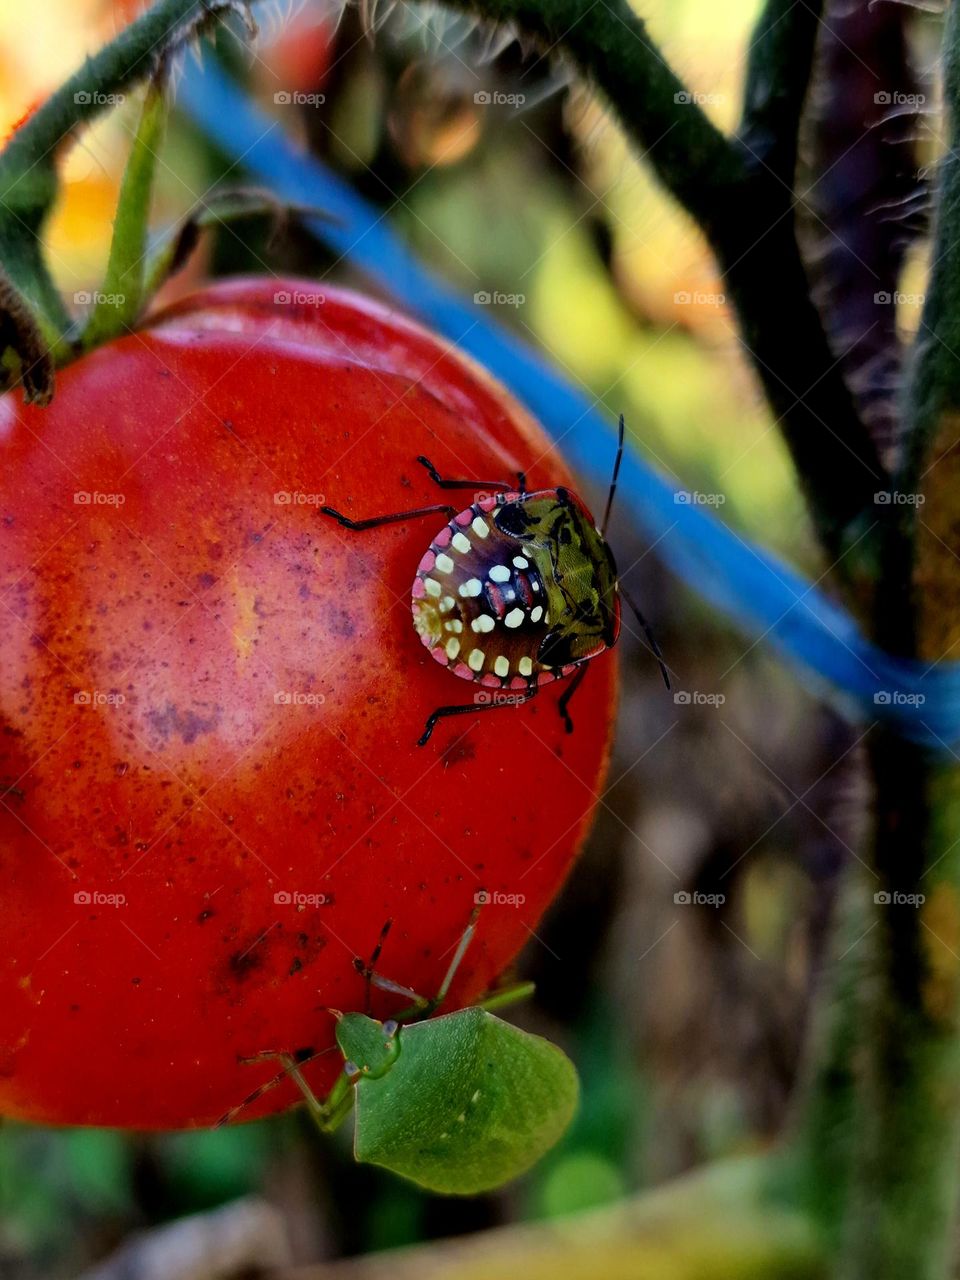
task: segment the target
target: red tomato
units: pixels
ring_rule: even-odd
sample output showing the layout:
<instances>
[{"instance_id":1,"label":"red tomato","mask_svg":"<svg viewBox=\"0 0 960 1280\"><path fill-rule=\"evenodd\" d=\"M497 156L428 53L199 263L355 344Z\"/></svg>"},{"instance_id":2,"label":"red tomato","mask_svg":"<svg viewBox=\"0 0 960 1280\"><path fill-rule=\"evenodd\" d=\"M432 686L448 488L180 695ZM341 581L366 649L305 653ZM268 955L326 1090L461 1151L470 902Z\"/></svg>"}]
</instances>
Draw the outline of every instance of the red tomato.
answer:
<instances>
[{"instance_id":1,"label":"red tomato","mask_svg":"<svg viewBox=\"0 0 960 1280\"><path fill-rule=\"evenodd\" d=\"M425 749L415 745L429 712L477 691L432 660L411 625L410 592L416 567L443 517L352 534L316 511L323 499L354 515L371 515L444 500L414 458L424 452L448 475L498 477L526 467L534 488L571 480L540 430L498 385L435 337L371 300L300 281L243 281L213 286L63 371L50 409L25 408L18 393L0 400L0 598L4 617L0 818L4 935L0 956L0 1113L38 1122L160 1128L210 1124L277 1070L241 1061L260 1052L332 1046L331 1008L362 1009L366 989L352 959L369 955L387 918L394 920L378 970L428 995L435 992L480 891L516 896L484 907L449 1007L474 1000L515 958L566 875L594 807L604 768L616 679L612 654L597 659L573 705L576 733L564 734L553 685L529 704L441 722ZM245 1113L249 1117L289 1105L297 1094L286 1082ZM331 1051L307 1072L324 1092L343 1064ZM384 1018L403 1001L374 991L374 1011Z\"/></svg>"}]
</instances>

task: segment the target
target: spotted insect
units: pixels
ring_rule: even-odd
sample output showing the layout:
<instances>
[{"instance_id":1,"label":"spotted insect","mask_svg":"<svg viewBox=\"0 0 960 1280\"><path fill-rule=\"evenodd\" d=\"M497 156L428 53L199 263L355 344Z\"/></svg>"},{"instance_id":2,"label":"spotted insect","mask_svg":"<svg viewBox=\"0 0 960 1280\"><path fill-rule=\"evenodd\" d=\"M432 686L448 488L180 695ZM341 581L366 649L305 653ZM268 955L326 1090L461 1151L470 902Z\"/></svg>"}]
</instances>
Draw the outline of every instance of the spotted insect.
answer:
<instances>
[{"instance_id":1,"label":"spotted insect","mask_svg":"<svg viewBox=\"0 0 960 1280\"><path fill-rule=\"evenodd\" d=\"M584 678L590 661L615 645L620 635L622 598L634 612L658 661L667 689L669 679L659 646L639 608L624 594L605 532L616 490L624 443L624 420L621 414L616 459L603 521L599 526L581 499L567 487L528 492L523 472L516 482L444 479L424 456L416 458L440 488L488 490L463 511L443 503L356 521L327 505L319 510L354 532L442 513L448 518L421 559L412 587L413 626L432 657L455 675L491 690L487 701L438 707L429 717L417 745L426 745L439 719L526 702L551 682L571 678L557 704L568 732L573 730L568 704Z\"/></svg>"}]
</instances>

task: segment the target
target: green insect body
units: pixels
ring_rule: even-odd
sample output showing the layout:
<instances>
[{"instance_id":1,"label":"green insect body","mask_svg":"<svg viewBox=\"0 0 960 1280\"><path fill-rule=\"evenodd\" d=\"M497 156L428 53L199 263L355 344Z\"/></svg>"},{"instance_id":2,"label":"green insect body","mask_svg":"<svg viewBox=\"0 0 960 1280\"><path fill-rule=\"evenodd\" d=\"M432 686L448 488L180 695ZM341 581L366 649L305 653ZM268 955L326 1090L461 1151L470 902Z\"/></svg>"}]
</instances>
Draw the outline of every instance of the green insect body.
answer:
<instances>
[{"instance_id":1,"label":"green insect body","mask_svg":"<svg viewBox=\"0 0 960 1280\"><path fill-rule=\"evenodd\" d=\"M491 1013L533 993L530 982L502 988L474 1006L435 1018L475 931L480 910L477 905L458 944L437 995L430 1000L376 973L374 966L391 923L387 921L369 964L354 960L369 985L414 1001L396 1017L382 1022L364 1013L335 1011L337 1044L345 1060L345 1067L325 1100L316 1098L301 1070L308 1058L269 1052L254 1059L278 1058L303 1095L310 1113L323 1133L333 1132L356 1109L354 1151L357 1161L379 1165L436 1192L469 1195L496 1188L522 1174L559 1140L571 1121L578 1102L579 1084L575 1068L559 1048L496 1017ZM258 1088L219 1122L227 1123L283 1079L283 1073Z\"/></svg>"},{"instance_id":2,"label":"green insect body","mask_svg":"<svg viewBox=\"0 0 960 1280\"><path fill-rule=\"evenodd\" d=\"M561 1050L540 1037L524 1032L478 1006L401 1027L349 1013L338 1024L337 1039L351 1066L356 1112L354 1150L357 1161L379 1165L436 1192L469 1195L495 1188L527 1171L563 1135L576 1109L579 1087L575 1069ZM377 1036L370 1058L366 1057L372 1038Z\"/></svg>"}]
</instances>

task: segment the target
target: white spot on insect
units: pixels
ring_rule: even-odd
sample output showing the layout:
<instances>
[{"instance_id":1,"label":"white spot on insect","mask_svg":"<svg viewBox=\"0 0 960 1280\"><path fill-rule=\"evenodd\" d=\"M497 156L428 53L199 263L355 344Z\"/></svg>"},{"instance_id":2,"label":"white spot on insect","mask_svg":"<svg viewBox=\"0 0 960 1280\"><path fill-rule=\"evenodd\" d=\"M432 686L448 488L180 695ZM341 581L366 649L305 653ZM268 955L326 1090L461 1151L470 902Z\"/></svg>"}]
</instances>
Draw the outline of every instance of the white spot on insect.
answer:
<instances>
[{"instance_id":1,"label":"white spot on insect","mask_svg":"<svg viewBox=\"0 0 960 1280\"><path fill-rule=\"evenodd\" d=\"M484 614L472 620L471 627L474 632L479 634L483 633L487 633L493 630L495 626L495 620L492 616Z\"/></svg>"},{"instance_id":2,"label":"white spot on insect","mask_svg":"<svg viewBox=\"0 0 960 1280\"><path fill-rule=\"evenodd\" d=\"M534 580L531 585L535 592L540 592L540 586L538 582Z\"/></svg>"},{"instance_id":3,"label":"white spot on insect","mask_svg":"<svg viewBox=\"0 0 960 1280\"><path fill-rule=\"evenodd\" d=\"M456 550L462 554L466 554L470 552L471 548L471 544L463 533L458 532L452 536L451 544Z\"/></svg>"},{"instance_id":4,"label":"white spot on insect","mask_svg":"<svg viewBox=\"0 0 960 1280\"><path fill-rule=\"evenodd\" d=\"M509 660L505 656L501 655L495 659L494 666L494 673L498 676L505 677L509 674L510 668Z\"/></svg>"},{"instance_id":5,"label":"white spot on insect","mask_svg":"<svg viewBox=\"0 0 960 1280\"><path fill-rule=\"evenodd\" d=\"M482 669L485 661L485 654L482 649L474 648L468 656L467 663L471 670L478 672Z\"/></svg>"},{"instance_id":6,"label":"white spot on insect","mask_svg":"<svg viewBox=\"0 0 960 1280\"><path fill-rule=\"evenodd\" d=\"M463 622L459 619L450 619L445 624L445 629L455 634L460 634L463 630Z\"/></svg>"},{"instance_id":7,"label":"white spot on insect","mask_svg":"<svg viewBox=\"0 0 960 1280\"><path fill-rule=\"evenodd\" d=\"M435 563L436 570L445 574L451 573L454 569L454 562L446 553L441 553L436 556Z\"/></svg>"},{"instance_id":8,"label":"white spot on insect","mask_svg":"<svg viewBox=\"0 0 960 1280\"><path fill-rule=\"evenodd\" d=\"M450 596L444 596L439 606L442 613L443 612L448 612L454 608L455 602L454 597Z\"/></svg>"},{"instance_id":9,"label":"white spot on insect","mask_svg":"<svg viewBox=\"0 0 960 1280\"><path fill-rule=\"evenodd\" d=\"M490 532L489 527L486 522L482 517L478 516L472 522L472 528L478 537L482 538L486 538Z\"/></svg>"},{"instance_id":10,"label":"white spot on insect","mask_svg":"<svg viewBox=\"0 0 960 1280\"><path fill-rule=\"evenodd\" d=\"M460 586L459 590L459 594L463 597L467 598L479 596L482 590L482 582L477 578L472 578Z\"/></svg>"},{"instance_id":11,"label":"white spot on insect","mask_svg":"<svg viewBox=\"0 0 960 1280\"><path fill-rule=\"evenodd\" d=\"M489 572L490 580L496 583L505 583L509 581L511 576L510 571L505 565L494 565Z\"/></svg>"},{"instance_id":12,"label":"white spot on insect","mask_svg":"<svg viewBox=\"0 0 960 1280\"><path fill-rule=\"evenodd\" d=\"M529 562L524 556L515 556L512 561L513 565L517 568L521 569L525 569L529 567Z\"/></svg>"},{"instance_id":13,"label":"white spot on insect","mask_svg":"<svg viewBox=\"0 0 960 1280\"><path fill-rule=\"evenodd\" d=\"M524 656L519 659L518 666L518 671L521 676L528 677L532 674L532 659L528 656Z\"/></svg>"},{"instance_id":14,"label":"white spot on insect","mask_svg":"<svg viewBox=\"0 0 960 1280\"><path fill-rule=\"evenodd\" d=\"M460 650L460 641L455 637L453 637L446 642L445 651L449 659L452 659L456 657Z\"/></svg>"},{"instance_id":15,"label":"white spot on insect","mask_svg":"<svg viewBox=\"0 0 960 1280\"><path fill-rule=\"evenodd\" d=\"M430 577L424 580L424 586L428 595L437 598L441 597L442 591L440 583Z\"/></svg>"},{"instance_id":16,"label":"white spot on insect","mask_svg":"<svg viewBox=\"0 0 960 1280\"><path fill-rule=\"evenodd\" d=\"M524 619L524 611L519 608L515 608L507 613L504 619L505 626L509 628L517 628L521 626Z\"/></svg>"},{"instance_id":17,"label":"white spot on insect","mask_svg":"<svg viewBox=\"0 0 960 1280\"><path fill-rule=\"evenodd\" d=\"M542 606L536 605L531 611L530 617L532 622L538 623L544 615L544 611Z\"/></svg>"}]
</instances>

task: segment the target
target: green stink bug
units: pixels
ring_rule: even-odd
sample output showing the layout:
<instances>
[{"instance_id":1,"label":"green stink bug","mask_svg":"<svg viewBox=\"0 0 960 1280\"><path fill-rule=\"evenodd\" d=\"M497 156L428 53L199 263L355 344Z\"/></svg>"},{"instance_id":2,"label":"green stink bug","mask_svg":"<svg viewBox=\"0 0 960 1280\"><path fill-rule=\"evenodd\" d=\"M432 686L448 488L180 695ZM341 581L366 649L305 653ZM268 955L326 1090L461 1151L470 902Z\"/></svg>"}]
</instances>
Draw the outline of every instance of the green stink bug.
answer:
<instances>
[{"instance_id":1,"label":"green stink bug","mask_svg":"<svg viewBox=\"0 0 960 1280\"><path fill-rule=\"evenodd\" d=\"M469 1196L500 1186L526 1171L561 1138L574 1114L580 1090L575 1068L563 1052L548 1041L506 1023L490 1011L530 995L529 983L495 992L472 1007L432 1018L444 999L476 928L477 908L460 940L437 995L429 1000L377 974L373 968L390 925L388 920L368 966L355 962L370 984L414 1001L394 1018L382 1022L365 1013L332 1011L337 1020L336 1038L346 1066L325 1100L317 1099L301 1072L305 1060L289 1054L259 1055L278 1058L302 1092L310 1113L322 1132L333 1132L355 1108L354 1154L357 1161L379 1165L436 1192ZM282 1078L282 1074L259 1089L219 1122L224 1124Z\"/></svg>"}]
</instances>

